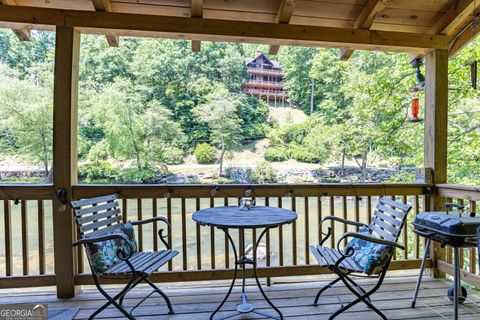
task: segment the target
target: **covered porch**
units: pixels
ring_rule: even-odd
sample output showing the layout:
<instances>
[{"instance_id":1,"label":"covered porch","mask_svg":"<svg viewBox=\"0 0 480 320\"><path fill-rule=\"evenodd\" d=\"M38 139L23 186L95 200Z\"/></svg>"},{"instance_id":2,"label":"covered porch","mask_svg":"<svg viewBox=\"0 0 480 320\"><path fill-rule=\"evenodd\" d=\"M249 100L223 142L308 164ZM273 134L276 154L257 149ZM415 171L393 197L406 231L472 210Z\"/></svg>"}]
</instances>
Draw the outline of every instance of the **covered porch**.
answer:
<instances>
[{"instance_id":1,"label":"covered porch","mask_svg":"<svg viewBox=\"0 0 480 320\"><path fill-rule=\"evenodd\" d=\"M26 1L3 0L0 9L0 25L13 30L23 40L28 39L31 29L56 31L55 72L54 76L53 185L4 185L0 187L3 215L4 249L1 256L0 303L27 301L47 302L53 306L80 307L79 319L87 318L98 295L88 288L93 282L83 250L72 249L72 242L77 239L72 211L65 201L114 194L121 198L123 219L144 219L163 215L173 223L168 243L181 254L151 278L164 285L173 298L177 313L173 318L191 319L194 305L205 318L215 302L202 303L202 291L208 291L208 298L216 302L226 288L213 280L230 280L232 271L232 249L223 233L196 225L191 219L192 212L202 208L236 204L251 189L259 204L289 208L300 215L293 224L268 232L265 239L266 255L258 274L264 278L275 301L288 317L327 318L338 302L334 295L327 296L319 307L311 307L311 300L321 274L328 274L329 270L319 268L308 247L322 239L319 223L324 216L331 215L366 223L371 220L378 197L385 196L414 206L408 221L421 211L441 210L444 202L468 203L474 211L480 198L480 190L475 186L447 185L448 58L479 32L469 27L477 9L475 1L427 1L423 4L413 1L345 1L328 11L328 1L270 1L260 4L250 1L233 1L225 5L218 1L143 2L127 1ZM348 59L353 50L374 50L412 53L412 59L424 57L426 68L424 167L432 169L434 181L420 184L284 184L242 185L84 185L77 183L77 134L79 42L82 33L105 34L110 45L117 45L120 36L161 37L192 40L192 50L201 50L201 41L236 41L269 44L272 55L283 45L342 48L342 59ZM409 222L403 229L402 240L405 250L397 250L390 268L392 273L375 299L392 319L435 318L436 314L425 306L411 311L408 303L414 287L414 275L423 257L424 241L412 233L412 226ZM435 244L426 263L434 280L424 282L424 298L433 290L436 296L427 298L441 310L450 308L445 296L445 275L452 275L452 251ZM462 280L475 287L480 287L477 250L467 249L461 255ZM158 225L136 229L140 250L155 250L161 245L156 237ZM164 313L152 303L141 310L145 318L157 318ZM368 318L368 310L348 313L349 317ZM351 229L342 226L334 229L334 239ZM106 318L117 318L116 311L108 309L102 316ZM257 229L247 233L252 245L257 239ZM61 187L67 191L66 200L56 194ZM393 272L406 270L410 273L405 278ZM462 308L463 315L471 312Z\"/></svg>"}]
</instances>

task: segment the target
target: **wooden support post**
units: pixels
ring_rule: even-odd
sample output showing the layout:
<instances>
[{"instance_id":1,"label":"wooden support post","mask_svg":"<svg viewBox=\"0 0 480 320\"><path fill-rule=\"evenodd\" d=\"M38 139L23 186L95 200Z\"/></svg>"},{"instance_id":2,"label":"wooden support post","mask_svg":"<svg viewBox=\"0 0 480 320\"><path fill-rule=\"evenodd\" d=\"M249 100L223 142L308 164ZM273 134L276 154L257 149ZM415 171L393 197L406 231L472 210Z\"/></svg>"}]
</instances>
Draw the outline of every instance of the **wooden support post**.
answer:
<instances>
[{"instance_id":1,"label":"wooden support post","mask_svg":"<svg viewBox=\"0 0 480 320\"><path fill-rule=\"evenodd\" d=\"M438 50L433 50L426 55L426 85L425 108L424 159L424 166L433 169L433 181L435 184L447 182L447 144L448 80L448 51L443 49ZM432 248L431 256L433 263L433 271L434 277L443 277L444 273L439 271L437 267L437 261L445 259L445 251L436 242ZM431 198L430 210L438 210L442 209L444 199L434 195Z\"/></svg>"},{"instance_id":2,"label":"wooden support post","mask_svg":"<svg viewBox=\"0 0 480 320\"><path fill-rule=\"evenodd\" d=\"M67 189L67 199L71 199L72 185L77 182L77 151L76 147L77 129L77 106L78 73L80 38L79 32L72 27L56 27L56 35L54 93L53 158L53 181L55 190L62 188ZM54 258L58 298L74 297L75 293L75 285L74 278L76 266L76 260L72 246L74 235L73 216L70 207L66 206L54 196L53 207Z\"/></svg>"}]
</instances>

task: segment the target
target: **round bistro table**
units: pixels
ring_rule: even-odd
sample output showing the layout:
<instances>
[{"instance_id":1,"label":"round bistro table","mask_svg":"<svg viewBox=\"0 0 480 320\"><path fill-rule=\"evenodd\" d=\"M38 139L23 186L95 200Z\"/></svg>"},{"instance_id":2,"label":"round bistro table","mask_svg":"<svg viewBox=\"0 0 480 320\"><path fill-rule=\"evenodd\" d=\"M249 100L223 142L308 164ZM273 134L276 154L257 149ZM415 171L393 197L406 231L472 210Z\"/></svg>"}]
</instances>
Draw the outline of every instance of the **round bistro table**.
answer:
<instances>
[{"instance_id":1,"label":"round bistro table","mask_svg":"<svg viewBox=\"0 0 480 320\"><path fill-rule=\"evenodd\" d=\"M214 316L222 307L227 300L231 293L236 281L238 268L240 266L242 270L242 285L241 302L237 307L237 312L218 319L221 320L229 318L239 315L252 312L273 319L283 319L283 316L279 309L270 301L261 286L257 273L257 251L260 243L267 230L286 224L291 223L298 218L296 213L286 209L263 206L257 206L241 210L239 206L225 206L205 209L197 211L192 215L192 219L199 224L205 226L212 226L224 231L232 247L235 258L235 267L231 284L226 296L214 312L210 315L210 320L212 320ZM256 283L262 295L269 305L278 313L279 318L256 311L252 305L248 303L245 288L245 271L247 263L252 265ZM253 251L253 259L247 258L245 254L245 242L244 229L264 228L256 242ZM239 229L240 235L241 247L240 258L238 255L235 243L229 233L229 229Z\"/></svg>"}]
</instances>

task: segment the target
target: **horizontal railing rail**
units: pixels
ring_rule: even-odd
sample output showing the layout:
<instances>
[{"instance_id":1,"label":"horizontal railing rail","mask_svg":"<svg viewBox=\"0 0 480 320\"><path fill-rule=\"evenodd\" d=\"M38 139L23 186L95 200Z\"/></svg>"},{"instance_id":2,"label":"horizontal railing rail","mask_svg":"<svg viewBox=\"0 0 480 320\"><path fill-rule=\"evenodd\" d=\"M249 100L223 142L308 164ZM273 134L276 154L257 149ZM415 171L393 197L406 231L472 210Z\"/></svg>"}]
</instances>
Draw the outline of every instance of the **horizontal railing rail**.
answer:
<instances>
[{"instance_id":1,"label":"horizontal railing rail","mask_svg":"<svg viewBox=\"0 0 480 320\"><path fill-rule=\"evenodd\" d=\"M479 208L477 205L480 200L480 188L474 186L447 184L437 184L435 189L437 195L443 198L444 202L454 202L465 206L467 211L474 212L478 215L477 208ZM477 248L460 249L460 265L463 270L461 273L462 280L480 289L480 274ZM442 272L453 275L453 250L448 246L441 256L440 254L440 259L437 263L437 268Z\"/></svg>"},{"instance_id":2,"label":"horizontal railing rail","mask_svg":"<svg viewBox=\"0 0 480 320\"><path fill-rule=\"evenodd\" d=\"M258 74L265 74L279 76L283 76L283 74L282 70L276 70L260 68L247 68L247 70L249 73Z\"/></svg>"}]
</instances>

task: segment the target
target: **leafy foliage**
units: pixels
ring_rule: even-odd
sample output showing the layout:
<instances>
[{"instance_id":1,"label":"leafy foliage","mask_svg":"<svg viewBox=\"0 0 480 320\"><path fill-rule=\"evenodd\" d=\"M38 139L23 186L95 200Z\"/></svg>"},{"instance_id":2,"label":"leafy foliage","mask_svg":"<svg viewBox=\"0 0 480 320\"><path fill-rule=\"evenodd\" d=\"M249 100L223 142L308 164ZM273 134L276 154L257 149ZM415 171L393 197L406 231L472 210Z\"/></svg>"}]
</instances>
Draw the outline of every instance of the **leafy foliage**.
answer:
<instances>
[{"instance_id":1,"label":"leafy foliage","mask_svg":"<svg viewBox=\"0 0 480 320\"><path fill-rule=\"evenodd\" d=\"M212 143L220 149L219 166L219 174L222 175L224 157L226 152L236 147L241 140L239 134L241 127L242 121L236 114L238 103L236 95L229 93L227 89L221 86L219 86L211 93L207 95L205 103L195 108L194 113L200 120L202 122L206 123L210 129L211 139Z\"/></svg>"},{"instance_id":2,"label":"leafy foliage","mask_svg":"<svg viewBox=\"0 0 480 320\"><path fill-rule=\"evenodd\" d=\"M263 158L271 162L292 159L320 164L356 161L362 170L373 164L398 167L423 165L423 126L406 122L412 87L416 81L407 55L356 51L348 63L338 62L338 50L291 47L283 47L278 58L285 72L285 83L292 105L310 114L311 84L314 83L314 113L304 122L272 127L268 122L269 108L266 102L241 94L241 86L246 77L245 58L253 52L254 45L204 42L200 52L192 54L189 41L123 38L120 48L109 48L103 37L87 35L82 38L80 73L78 145L81 177L87 181L149 182L161 180L168 170L167 165L182 164L186 155L194 153L199 163L211 163L217 160L217 147L220 154L220 174L229 152L253 140L267 137L270 142ZM11 32L0 31L0 133L1 159L11 156L42 166L46 177L50 177L52 162L52 128L54 33L33 32L31 42L19 42ZM450 59L449 84L448 179L454 183L480 183L480 170L477 164L480 157L480 96L470 85L470 62L480 60L480 47L477 39ZM258 165L258 181L269 181L275 171L266 162ZM411 173L392 176L392 181L412 181ZM135 166L126 170L112 164L120 161Z\"/></svg>"},{"instance_id":3,"label":"leafy foliage","mask_svg":"<svg viewBox=\"0 0 480 320\"><path fill-rule=\"evenodd\" d=\"M273 183L277 181L277 176L276 172L270 163L265 161L266 162L261 162L256 166L251 175L252 182L257 183Z\"/></svg>"},{"instance_id":4,"label":"leafy foliage","mask_svg":"<svg viewBox=\"0 0 480 320\"><path fill-rule=\"evenodd\" d=\"M207 143L203 142L205 143L198 144L194 151L194 154L199 164L210 164L215 163L215 162L217 158L217 150L213 147Z\"/></svg>"}]
</instances>

